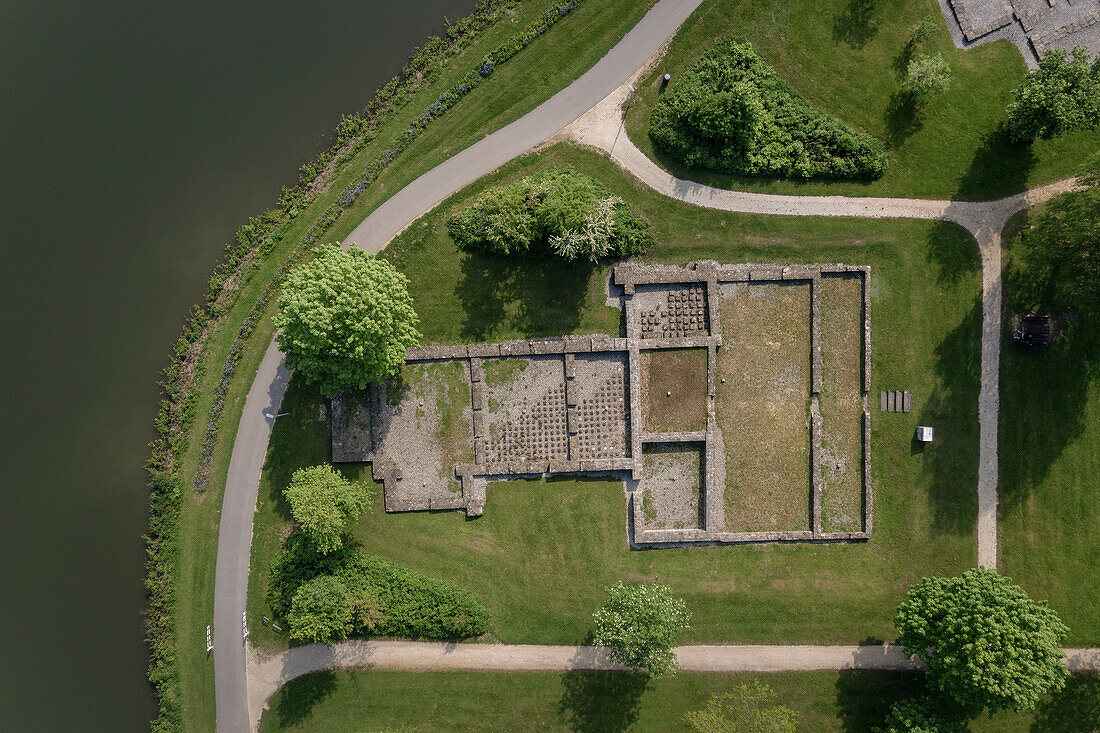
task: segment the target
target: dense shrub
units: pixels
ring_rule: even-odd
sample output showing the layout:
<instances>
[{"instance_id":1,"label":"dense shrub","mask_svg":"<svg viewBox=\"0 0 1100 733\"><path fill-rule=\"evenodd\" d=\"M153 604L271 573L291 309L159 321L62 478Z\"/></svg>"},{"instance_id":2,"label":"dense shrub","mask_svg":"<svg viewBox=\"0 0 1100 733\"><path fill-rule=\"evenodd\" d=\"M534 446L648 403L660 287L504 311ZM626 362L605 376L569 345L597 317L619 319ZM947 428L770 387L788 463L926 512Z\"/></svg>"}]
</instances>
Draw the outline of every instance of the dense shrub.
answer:
<instances>
[{"instance_id":1,"label":"dense shrub","mask_svg":"<svg viewBox=\"0 0 1100 733\"><path fill-rule=\"evenodd\" d=\"M884 173L887 159L882 144L869 135L856 132L838 120L810 105L776 74L749 42L742 39L723 39L706 51L685 75L664 94L654 108L649 135L657 147L688 167L709 169L733 174L801 178L878 178Z\"/></svg>"},{"instance_id":2,"label":"dense shrub","mask_svg":"<svg viewBox=\"0 0 1100 733\"><path fill-rule=\"evenodd\" d=\"M526 177L514 183L490 188L477 201L448 220L448 230L460 248L467 251L503 255L554 254L568 260L587 259L594 261L606 256L625 257L642 252L652 244L653 238L647 221L632 212L621 199L610 194L600 182L575 170L562 169Z\"/></svg>"},{"instance_id":3,"label":"dense shrub","mask_svg":"<svg viewBox=\"0 0 1100 733\"><path fill-rule=\"evenodd\" d=\"M483 602L472 593L449 583L425 576L355 549L343 548L327 555L320 552L312 540L301 532L289 538L272 565L268 601L276 618L286 618L293 638L314 641L331 641L348 635L451 639L480 635L488 629L489 613ZM339 605L332 601L332 594L338 590L340 595ZM319 612L328 620L317 620ZM328 578L323 585L316 582Z\"/></svg>"}]
</instances>

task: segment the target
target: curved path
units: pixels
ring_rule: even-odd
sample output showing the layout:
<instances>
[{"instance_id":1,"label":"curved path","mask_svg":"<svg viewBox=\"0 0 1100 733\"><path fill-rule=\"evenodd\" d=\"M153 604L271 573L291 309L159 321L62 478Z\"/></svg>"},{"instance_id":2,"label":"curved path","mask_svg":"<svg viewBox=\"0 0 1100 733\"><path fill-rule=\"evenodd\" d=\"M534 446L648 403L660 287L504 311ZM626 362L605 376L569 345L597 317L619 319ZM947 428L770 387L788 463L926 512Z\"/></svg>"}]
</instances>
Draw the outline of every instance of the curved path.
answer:
<instances>
[{"instance_id":1,"label":"curved path","mask_svg":"<svg viewBox=\"0 0 1100 733\"><path fill-rule=\"evenodd\" d=\"M470 183L547 140L574 121L567 134L580 142L609 150L619 164L658 191L690 203L737 212L805 216L903 217L954 221L973 232L981 247L983 267L983 321L979 495L979 564L992 567L996 564L996 490L997 384L1000 326L1000 231L1011 214L1072 186L1068 181L995 202L984 203L867 198L777 196L723 191L673 178L643 156L620 131L618 105L623 98L620 87L637 72L702 0L660 0L633 30L588 72L531 113L485 138L412 182L375 210L345 241L375 253L426 211ZM247 645L243 633L252 527L259 478L273 422L265 414L276 414L290 376L273 341L265 354L244 405L233 448L221 509L214 597L214 655L217 728L221 731L246 731L258 724L258 709L249 709L249 671L259 674L267 664L285 665L304 655L322 654L304 646L267 661L247 663ZM449 653L467 654L467 644ZM798 663L798 655L791 653L788 663ZM257 695L264 686L257 676ZM766 654L758 648L750 648L753 654Z\"/></svg>"},{"instance_id":2,"label":"curved path","mask_svg":"<svg viewBox=\"0 0 1100 733\"><path fill-rule=\"evenodd\" d=\"M588 646L509 645L497 644L453 644L432 642L380 641L351 641L331 646L316 644L294 648L285 654L249 661L249 705L254 720L258 720L270 697L283 685L295 678L313 672L333 669L358 670L456 671L461 670L512 672L523 671L567 672L577 670L622 670L626 669L610 661L604 649ZM685 672L756 673L857 669L893 671L912 671L925 669L920 661L906 658L901 647L894 645L830 646L721 645L717 646L682 646L675 649L678 662ZM1100 649L1066 649L1068 668L1075 673L1100 673Z\"/></svg>"}]
</instances>

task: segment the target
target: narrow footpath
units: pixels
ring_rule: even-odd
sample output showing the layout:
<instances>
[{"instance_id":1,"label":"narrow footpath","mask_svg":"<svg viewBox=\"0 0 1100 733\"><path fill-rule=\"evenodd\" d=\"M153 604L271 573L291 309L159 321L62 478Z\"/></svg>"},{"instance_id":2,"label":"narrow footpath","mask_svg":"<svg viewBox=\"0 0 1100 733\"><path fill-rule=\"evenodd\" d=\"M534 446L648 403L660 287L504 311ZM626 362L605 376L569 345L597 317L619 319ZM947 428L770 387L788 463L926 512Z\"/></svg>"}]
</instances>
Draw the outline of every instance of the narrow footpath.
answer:
<instances>
[{"instance_id":1,"label":"narrow footpath","mask_svg":"<svg viewBox=\"0 0 1100 733\"><path fill-rule=\"evenodd\" d=\"M979 244L983 269L983 315L979 477L978 565L996 568L998 382L1001 323L1001 233L1010 216L1075 186L1070 179L993 202L962 202L908 199L765 195L722 190L674 178L636 149L623 130L620 109L630 82L702 0L661 0L610 52L578 80L527 115L477 143L413 181L370 214L344 242L377 253L408 225L461 188L547 141L567 139L606 151L621 167L658 192L694 205L743 213L782 215L912 218L951 221L970 230ZM598 651L579 647L511 647L503 645L418 645L407 642L354 642L330 647L312 644L263 660L249 649L244 634L251 537L259 478L273 423L290 376L273 340L267 350L245 402L230 461L221 511L214 596L214 660L217 728L224 733L255 730L264 704L279 684L301 674L326 668L611 669ZM906 669L912 665L893 647L682 647L678 651L683 667L696 671L777 671L781 669L838 669L861 665L881 669ZM1071 650L1085 660L1086 668L1100 670L1099 650ZM427 662L470 666L416 667ZM552 667L494 666L554 663Z\"/></svg>"}]
</instances>

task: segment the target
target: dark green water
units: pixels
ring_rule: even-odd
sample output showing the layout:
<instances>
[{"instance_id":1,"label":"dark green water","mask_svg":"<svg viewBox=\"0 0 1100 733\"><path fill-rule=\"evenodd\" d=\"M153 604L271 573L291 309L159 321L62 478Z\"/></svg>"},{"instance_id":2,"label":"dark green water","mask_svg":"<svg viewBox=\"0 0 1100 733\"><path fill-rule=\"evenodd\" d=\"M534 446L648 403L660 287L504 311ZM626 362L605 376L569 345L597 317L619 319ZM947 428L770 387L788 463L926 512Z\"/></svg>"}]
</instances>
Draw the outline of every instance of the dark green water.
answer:
<instances>
[{"instance_id":1,"label":"dark green water","mask_svg":"<svg viewBox=\"0 0 1100 733\"><path fill-rule=\"evenodd\" d=\"M5 0L0 12L0 407L0 730L142 730L155 711L144 670L142 566L146 495L142 468L158 396L155 381L184 317L237 226L275 201L280 185L291 183L342 113L359 109L427 35L469 12L476 0L323 0L319 2L137 2L133 0Z\"/></svg>"}]
</instances>

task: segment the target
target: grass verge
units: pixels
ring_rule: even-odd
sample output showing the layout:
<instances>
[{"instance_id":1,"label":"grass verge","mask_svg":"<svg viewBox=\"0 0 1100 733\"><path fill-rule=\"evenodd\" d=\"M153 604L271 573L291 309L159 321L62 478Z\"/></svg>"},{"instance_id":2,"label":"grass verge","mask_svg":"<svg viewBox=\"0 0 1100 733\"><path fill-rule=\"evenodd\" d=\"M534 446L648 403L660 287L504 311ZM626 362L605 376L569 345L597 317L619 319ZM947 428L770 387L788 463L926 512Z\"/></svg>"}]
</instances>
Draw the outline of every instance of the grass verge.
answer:
<instances>
[{"instance_id":1,"label":"grass verge","mask_svg":"<svg viewBox=\"0 0 1100 733\"><path fill-rule=\"evenodd\" d=\"M723 674L683 674L649 683L632 675L608 673L377 672L379 671L317 673L293 681L276 694L262 720L261 731L303 730L348 731L373 730L460 731L512 731L521 719L525 730L605 732L688 731L683 714L704 707L712 694L723 694L755 678L774 689L776 703L785 705L799 714L799 729L819 733L867 733L883 722L892 702L922 693L923 681L920 675L855 671L745 675ZM1072 678L1065 692L1043 702L1034 713L1002 713L972 722L971 733L1017 733L1029 729L1034 733L1063 733L1094 712L1089 696L1100 694L1097 678Z\"/></svg>"},{"instance_id":2,"label":"grass verge","mask_svg":"<svg viewBox=\"0 0 1100 733\"><path fill-rule=\"evenodd\" d=\"M1006 277L1005 308L1000 390L999 569L1037 598L1047 599L1069 627L1068 646L1100 646L1100 609L1094 600L1100 597L1100 543L1095 529L1100 525L1100 406L1100 337L1081 328L1046 349L1025 350L1011 344L1010 318L1025 313L1016 303L1011 285L1017 278ZM1004 239L1008 270L1012 270L1015 233L1029 226L1027 213L1017 218Z\"/></svg>"},{"instance_id":3,"label":"grass verge","mask_svg":"<svg viewBox=\"0 0 1100 733\"><path fill-rule=\"evenodd\" d=\"M780 193L952 198L972 200L992 199L1077 173L1079 164L1100 146L1099 132L1076 133L1027 145L1013 144L1003 130L1008 101L1027 73L1021 54L1007 39L962 51L954 46L936 0L777 0L765 3L736 0L706 0L680 29L662 62L640 82L627 118L626 131L640 149L676 176L722 188ZM725 36L746 36L784 79L815 106L886 143L890 160L886 175L874 182L800 182L730 176L686 169L653 149L648 134L652 106L662 91L661 76L670 72L673 86L712 41ZM924 43L925 51L942 53L952 67L955 78L949 90L918 112L906 104L899 85L908 59L908 28L925 15L932 18L940 30Z\"/></svg>"}]
</instances>

